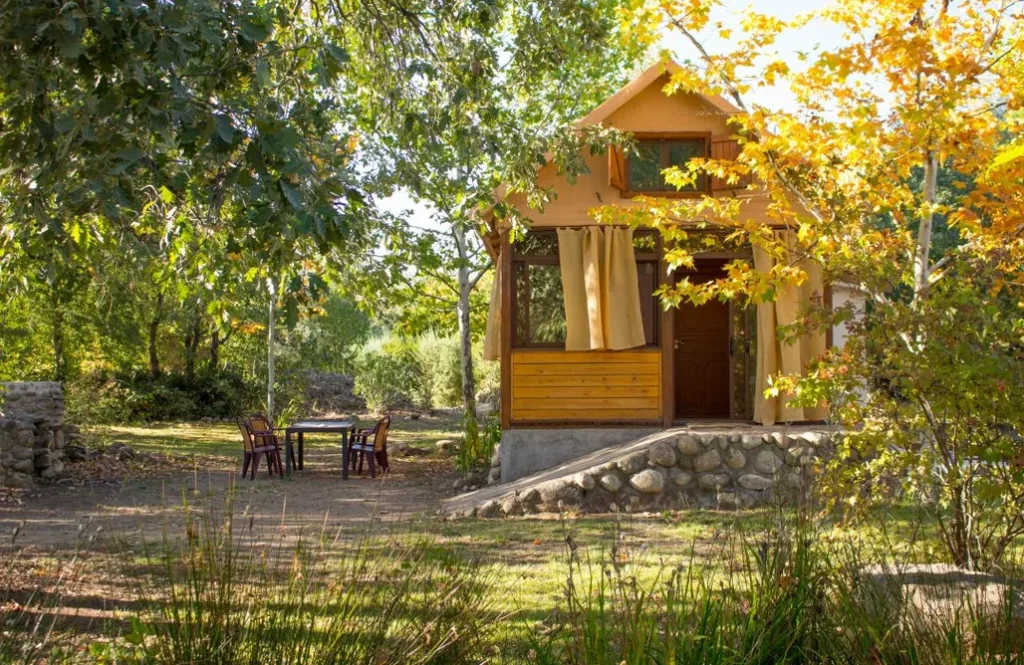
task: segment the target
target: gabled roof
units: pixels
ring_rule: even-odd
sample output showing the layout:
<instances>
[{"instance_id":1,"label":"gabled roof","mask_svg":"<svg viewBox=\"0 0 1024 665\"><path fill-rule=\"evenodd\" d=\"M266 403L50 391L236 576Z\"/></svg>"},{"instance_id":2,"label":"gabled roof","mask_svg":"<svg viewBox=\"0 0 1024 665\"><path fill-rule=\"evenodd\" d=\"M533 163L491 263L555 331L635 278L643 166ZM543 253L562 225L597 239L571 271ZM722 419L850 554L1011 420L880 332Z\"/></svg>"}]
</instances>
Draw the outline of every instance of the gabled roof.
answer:
<instances>
[{"instance_id":1,"label":"gabled roof","mask_svg":"<svg viewBox=\"0 0 1024 665\"><path fill-rule=\"evenodd\" d=\"M603 102L586 116L577 122L577 126L599 124L659 78L666 74L670 75L683 69L678 63L669 59L652 65L610 97ZM728 114L738 114L741 110L719 95L708 95L697 93L704 100L723 113Z\"/></svg>"}]
</instances>

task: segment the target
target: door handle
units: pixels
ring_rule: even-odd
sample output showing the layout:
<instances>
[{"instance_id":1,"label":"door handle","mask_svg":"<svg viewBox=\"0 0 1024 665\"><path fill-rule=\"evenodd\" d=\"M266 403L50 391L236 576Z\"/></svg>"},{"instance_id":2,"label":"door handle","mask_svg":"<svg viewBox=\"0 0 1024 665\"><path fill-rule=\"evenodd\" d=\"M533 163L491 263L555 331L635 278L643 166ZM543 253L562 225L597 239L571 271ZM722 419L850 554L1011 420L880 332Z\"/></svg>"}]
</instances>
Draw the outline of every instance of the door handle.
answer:
<instances>
[{"instance_id":1,"label":"door handle","mask_svg":"<svg viewBox=\"0 0 1024 665\"><path fill-rule=\"evenodd\" d=\"M679 340L674 340L673 343L673 349L677 350L681 348L683 343Z\"/></svg>"}]
</instances>

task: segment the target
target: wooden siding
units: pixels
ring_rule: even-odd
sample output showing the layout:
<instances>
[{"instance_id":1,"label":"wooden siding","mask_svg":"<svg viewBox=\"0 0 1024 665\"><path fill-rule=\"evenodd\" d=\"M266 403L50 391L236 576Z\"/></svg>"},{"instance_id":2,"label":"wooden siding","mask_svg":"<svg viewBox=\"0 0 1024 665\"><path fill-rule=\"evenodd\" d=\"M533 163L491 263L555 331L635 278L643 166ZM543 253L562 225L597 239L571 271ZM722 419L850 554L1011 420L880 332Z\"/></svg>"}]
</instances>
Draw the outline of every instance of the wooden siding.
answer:
<instances>
[{"instance_id":1,"label":"wooden siding","mask_svg":"<svg viewBox=\"0 0 1024 665\"><path fill-rule=\"evenodd\" d=\"M517 349L512 351L511 423L656 422L662 418L662 374L660 350L569 352L558 350Z\"/></svg>"}]
</instances>

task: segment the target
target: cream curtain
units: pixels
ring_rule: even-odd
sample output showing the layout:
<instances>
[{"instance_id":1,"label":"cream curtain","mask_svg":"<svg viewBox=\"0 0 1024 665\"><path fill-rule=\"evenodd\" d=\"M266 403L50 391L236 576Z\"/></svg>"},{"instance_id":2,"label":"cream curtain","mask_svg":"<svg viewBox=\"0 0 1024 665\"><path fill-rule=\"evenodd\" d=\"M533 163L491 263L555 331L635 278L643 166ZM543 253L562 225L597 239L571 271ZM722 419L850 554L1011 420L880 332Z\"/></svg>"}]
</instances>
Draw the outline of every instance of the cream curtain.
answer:
<instances>
[{"instance_id":1,"label":"cream curtain","mask_svg":"<svg viewBox=\"0 0 1024 665\"><path fill-rule=\"evenodd\" d=\"M819 331L803 336L791 344L784 344L778 340L776 332L778 327L792 324L796 320L801 303L807 302L813 297L822 297L824 290L821 266L815 262L805 261L799 265L806 273L807 278L801 285L789 288L777 294L776 301L757 305L757 334L756 387L754 399L754 421L766 425L773 425L777 422L820 420L826 416L821 407L807 408L789 406L784 396L777 398L765 398L764 392L768 387L767 377L776 374L798 374L803 372L807 364L825 350L825 335ZM753 254L754 268L760 272L768 272L777 262L763 250L755 246ZM790 231L776 233L777 239L783 240L792 254L796 235Z\"/></svg>"},{"instance_id":2,"label":"cream curtain","mask_svg":"<svg viewBox=\"0 0 1024 665\"><path fill-rule=\"evenodd\" d=\"M496 265L491 292L484 341L483 356L484 360L500 360L501 338L501 278L500 271Z\"/></svg>"},{"instance_id":3,"label":"cream curtain","mask_svg":"<svg viewBox=\"0 0 1024 665\"><path fill-rule=\"evenodd\" d=\"M558 229L559 255L566 320L566 350L616 350L632 348L645 345L645 341L633 244L633 232L631 228L590 227L582 229Z\"/></svg>"}]
</instances>

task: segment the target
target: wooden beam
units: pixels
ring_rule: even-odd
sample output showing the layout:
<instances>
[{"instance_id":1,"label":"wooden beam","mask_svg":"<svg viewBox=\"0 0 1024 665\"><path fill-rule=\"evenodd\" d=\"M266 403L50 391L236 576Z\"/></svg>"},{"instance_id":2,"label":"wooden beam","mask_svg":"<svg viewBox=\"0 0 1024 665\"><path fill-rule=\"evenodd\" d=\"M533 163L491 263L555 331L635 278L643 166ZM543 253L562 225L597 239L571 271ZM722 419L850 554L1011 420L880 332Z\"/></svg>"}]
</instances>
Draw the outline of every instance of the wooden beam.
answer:
<instances>
[{"instance_id":1,"label":"wooden beam","mask_svg":"<svg viewBox=\"0 0 1024 665\"><path fill-rule=\"evenodd\" d=\"M823 287L823 302L831 316L833 309L833 295L831 283L825 283ZM834 325L830 323L826 330L826 348L831 348L833 345Z\"/></svg>"},{"instance_id":2,"label":"wooden beam","mask_svg":"<svg viewBox=\"0 0 1024 665\"><path fill-rule=\"evenodd\" d=\"M662 424L666 427L672 426L675 416L674 353L674 309L667 310L661 309L659 338L661 349L662 366L661 371L661 383L662 397L661 416ZM659 234L658 242L659 262L658 285L671 282L673 278L667 272L667 264L664 259L663 240Z\"/></svg>"},{"instance_id":3,"label":"wooden beam","mask_svg":"<svg viewBox=\"0 0 1024 665\"><path fill-rule=\"evenodd\" d=\"M512 336L513 326L512 315L512 274L511 249L507 232L499 231L500 235L499 247L498 276L501 281L500 288L500 415L502 430L510 429L512 417Z\"/></svg>"}]
</instances>

